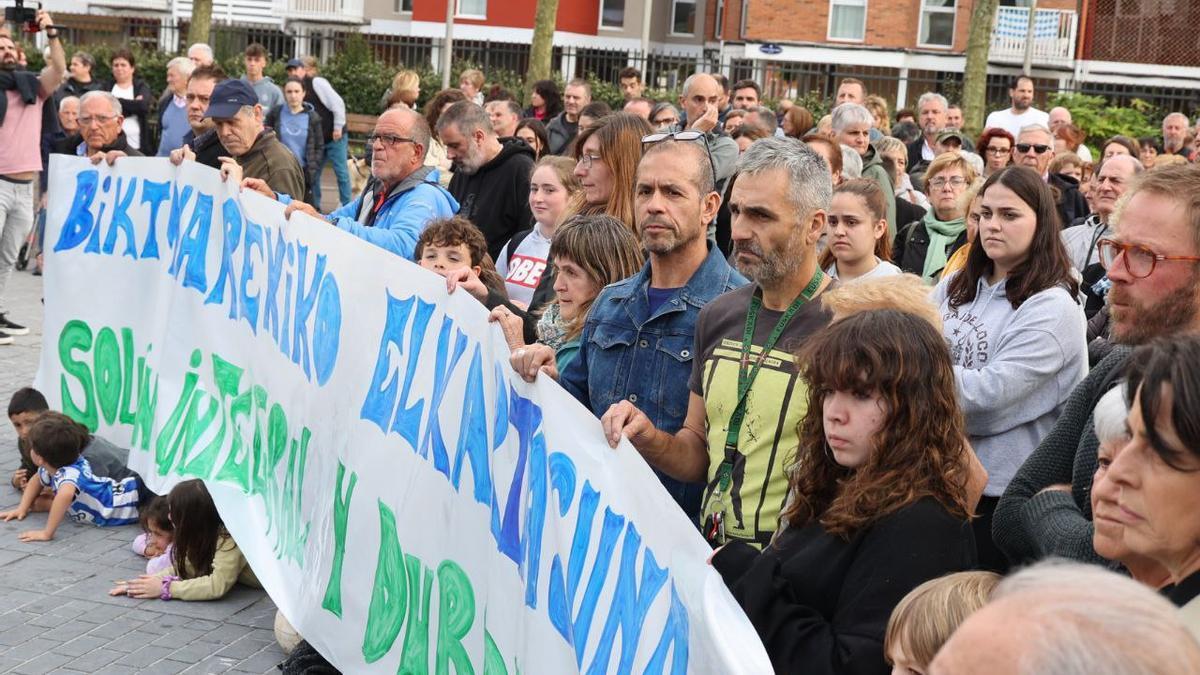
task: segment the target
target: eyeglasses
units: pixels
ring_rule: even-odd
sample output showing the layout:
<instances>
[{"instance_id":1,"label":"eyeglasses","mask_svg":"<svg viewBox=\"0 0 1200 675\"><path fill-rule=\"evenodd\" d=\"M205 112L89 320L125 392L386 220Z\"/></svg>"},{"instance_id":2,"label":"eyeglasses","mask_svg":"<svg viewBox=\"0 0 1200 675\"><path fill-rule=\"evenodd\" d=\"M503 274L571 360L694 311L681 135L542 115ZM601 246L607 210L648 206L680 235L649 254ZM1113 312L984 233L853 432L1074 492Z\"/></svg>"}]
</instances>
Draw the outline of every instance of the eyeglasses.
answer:
<instances>
[{"instance_id":1,"label":"eyeglasses","mask_svg":"<svg viewBox=\"0 0 1200 675\"><path fill-rule=\"evenodd\" d=\"M1019 153L1024 154L1028 153L1032 149L1035 153L1039 155L1043 154L1051 149L1052 146L1040 144L1031 144L1019 143L1015 145L1015 147Z\"/></svg>"},{"instance_id":2,"label":"eyeglasses","mask_svg":"<svg viewBox=\"0 0 1200 675\"><path fill-rule=\"evenodd\" d=\"M366 140L367 144L373 146L377 140L387 147L393 147L401 143L410 143L417 144L416 139L390 134L380 134L372 133L368 135Z\"/></svg>"},{"instance_id":3,"label":"eyeglasses","mask_svg":"<svg viewBox=\"0 0 1200 675\"><path fill-rule=\"evenodd\" d=\"M999 156L1010 154L1012 148L1004 147L989 146L984 150L989 154Z\"/></svg>"},{"instance_id":4,"label":"eyeglasses","mask_svg":"<svg viewBox=\"0 0 1200 675\"><path fill-rule=\"evenodd\" d=\"M1125 269L1132 277L1140 279L1152 275L1158 261L1177 261L1200 262L1200 257L1190 256L1167 256L1159 254L1144 246L1119 242L1107 238L1099 240L1097 244L1099 250L1100 262L1107 271L1114 265L1118 256L1123 254Z\"/></svg>"},{"instance_id":5,"label":"eyeglasses","mask_svg":"<svg viewBox=\"0 0 1200 675\"><path fill-rule=\"evenodd\" d=\"M705 148L713 175L713 180L717 181L717 173L715 167L715 162L705 133L697 131L686 130L677 132L663 132L647 135L642 138L643 152L645 147L669 140L689 142L694 141L698 141L702 142Z\"/></svg>"},{"instance_id":6,"label":"eyeglasses","mask_svg":"<svg viewBox=\"0 0 1200 675\"><path fill-rule=\"evenodd\" d=\"M940 177L934 178L929 181L929 186L935 190L944 188L948 184L955 188L959 188L964 187L967 183L966 178L959 176L955 176L950 178Z\"/></svg>"},{"instance_id":7,"label":"eyeglasses","mask_svg":"<svg viewBox=\"0 0 1200 675\"><path fill-rule=\"evenodd\" d=\"M585 154L580 156L577 162L577 165L581 165L585 170L590 170L595 162L602 161L602 157L598 155Z\"/></svg>"},{"instance_id":8,"label":"eyeglasses","mask_svg":"<svg viewBox=\"0 0 1200 675\"><path fill-rule=\"evenodd\" d=\"M94 124L104 125L118 118L120 116L114 115L79 117L78 122L81 126L88 127Z\"/></svg>"}]
</instances>

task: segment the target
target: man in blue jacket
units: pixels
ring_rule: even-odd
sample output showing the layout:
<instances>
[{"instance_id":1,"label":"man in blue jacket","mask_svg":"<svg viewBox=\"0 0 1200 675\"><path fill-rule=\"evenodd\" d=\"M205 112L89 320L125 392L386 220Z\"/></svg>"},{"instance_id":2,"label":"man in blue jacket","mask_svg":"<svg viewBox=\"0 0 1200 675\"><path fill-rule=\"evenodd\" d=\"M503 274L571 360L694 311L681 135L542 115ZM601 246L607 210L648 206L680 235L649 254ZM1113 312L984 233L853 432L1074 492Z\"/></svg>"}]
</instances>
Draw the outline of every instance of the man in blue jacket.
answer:
<instances>
[{"instance_id":1,"label":"man in blue jacket","mask_svg":"<svg viewBox=\"0 0 1200 675\"><path fill-rule=\"evenodd\" d=\"M271 191L260 181L251 178L243 181L242 186L266 194L288 205L286 215L299 211L327 220L341 229L405 258L412 259L417 240L427 224L433 220L453 216L458 210L459 204L438 182L438 169L424 165L425 154L430 144L431 131L423 116L409 109L398 108L387 111L379 117L374 131L367 140L373 147L372 179L359 197L326 216L311 205Z\"/></svg>"}]
</instances>

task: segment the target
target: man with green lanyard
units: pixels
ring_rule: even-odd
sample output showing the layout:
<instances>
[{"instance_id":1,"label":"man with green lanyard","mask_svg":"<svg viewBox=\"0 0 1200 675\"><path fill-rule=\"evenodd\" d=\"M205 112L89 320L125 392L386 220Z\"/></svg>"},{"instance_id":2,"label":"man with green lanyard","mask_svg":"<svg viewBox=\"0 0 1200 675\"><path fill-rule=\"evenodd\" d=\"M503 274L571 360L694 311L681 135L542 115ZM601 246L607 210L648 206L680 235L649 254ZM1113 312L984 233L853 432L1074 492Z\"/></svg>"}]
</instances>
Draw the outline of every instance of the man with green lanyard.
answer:
<instances>
[{"instance_id":1,"label":"man with green lanyard","mask_svg":"<svg viewBox=\"0 0 1200 675\"><path fill-rule=\"evenodd\" d=\"M703 308L697 321L688 410L683 427L674 435L659 430L629 401L616 402L601 419L609 441L614 448L624 434L652 466L681 481L706 481L701 523L704 536L716 546L737 539L760 547L768 543L778 526L779 514L786 500L788 468L798 444L797 427L807 412L807 389L799 378L793 355L802 341L829 323L829 314L820 307L819 296L832 282L819 270L815 245L824 229L833 188L825 159L796 139L775 137L757 141L739 158L730 201L735 266L754 283L718 297Z\"/></svg>"}]
</instances>

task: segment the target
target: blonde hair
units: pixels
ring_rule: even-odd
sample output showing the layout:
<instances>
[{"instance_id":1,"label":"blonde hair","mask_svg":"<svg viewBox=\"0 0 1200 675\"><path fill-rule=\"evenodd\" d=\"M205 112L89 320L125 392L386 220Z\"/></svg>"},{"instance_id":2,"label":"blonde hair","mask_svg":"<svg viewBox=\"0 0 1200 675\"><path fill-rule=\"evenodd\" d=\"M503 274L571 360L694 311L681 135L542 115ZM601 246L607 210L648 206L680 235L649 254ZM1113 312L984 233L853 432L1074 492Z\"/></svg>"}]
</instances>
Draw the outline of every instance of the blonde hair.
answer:
<instances>
[{"instance_id":1,"label":"blonde hair","mask_svg":"<svg viewBox=\"0 0 1200 675\"><path fill-rule=\"evenodd\" d=\"M485 80L483 73L477 69L467 69L460 74L459 81L465 80L469 82L478 90L482 90Z\"/></svg>"},{"instance_id":2,"label":"blonde hair","mask_svg":"<svg viewBox=\"0 0 1200 675\"><path fill-rule=\"evenodd\" d=\"M875 118L875 126L885 137L891 133L888 107L885 99L877 95L868 95L863 104L872 114Z\"/></svg>"},{"instance_id":3,"label":"blonde hair","mask_svg":"<svg viewBox=\"0 0 1200 675\"><path fill-rule=\"evenodd\" d=\"M576 162L567 157L552 155L546 155L536 162L531 171L530 178L541 168L548 168L553 171L557 179L567 193L567 202L579 191L581 187L579 179L574 173Z\"/></svg>"},{"instance_id":4,"label":"blonde hair","mask_svg":"<svg viewBox=\"0 0 1200 675\"><path fill-rule=\"evenodd\" d=\"M890 663L890 654L895 646L899 645L904 653L917 667L924 668L928 666L937 652L968 616L984 606L1002 577L990 571L969 571L955 573L927 581L908 593L895 607L887 625L884 642L884 652Z\"/></svg>"},{"instance_id":5,"label":"blonde hair","mask_svg":"<svg viewBox=\"0 0 1200 675\"><path fill-rule=\"evenodd\" d=\"M914 315L926 321L941 333L942 321L937 308L930 299L930 290L921 277L911 274L902 274L875 278L862 278L851 284L840 285L822 294L822 306L833 314L833 320L837 321L868 310L891 309Z\"/></svg>"},{"instance_id":6,"label":"blonde hair","mask_svg":"<svg viewBox=\"0 0 1200 675\"><path fill-rule=\"evenodd\" d=\"M1178 164L1188 164L1187 159L1180 155L1174 154L1160 154L1155 159L1154 167L1150 170L1157 170Z\"/></svg>"},{"instance_id":7,"label":"blonde hair","mask_svg":"<svg viewBox=\"0 0 1200 675\"><path fill-rule=\"evenodd\" d=\"M414 105L419 91L420 77L417 73L411 70L401 70L394 76L391 87L391 94L388 101L389 107L400 103L409 104L403 100L402 93L413 93Z\"/></svg>"},{"instance_id":8,"label":"blonde hair","mask_svg":"<svg viewBox=\"0 0 1200 675\"><path fill-rule=\"evenodd\" d=\"M956 168L959 168L968 184L974 183L978 174L970 162L957 152L946 152L938 155L931 161L924 174L924 183L928 194L929 181L940 173Z\"/></svg>"}]
</instances>

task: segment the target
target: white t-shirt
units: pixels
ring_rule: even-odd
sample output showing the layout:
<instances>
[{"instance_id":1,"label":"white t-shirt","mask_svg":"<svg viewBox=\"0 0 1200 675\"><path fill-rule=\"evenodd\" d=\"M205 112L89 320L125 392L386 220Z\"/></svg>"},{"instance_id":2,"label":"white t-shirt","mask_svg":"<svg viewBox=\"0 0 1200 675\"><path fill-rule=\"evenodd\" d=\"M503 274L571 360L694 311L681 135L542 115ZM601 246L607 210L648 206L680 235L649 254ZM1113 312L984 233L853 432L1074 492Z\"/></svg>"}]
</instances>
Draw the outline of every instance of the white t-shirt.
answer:
<instances>
[{"instance_id":1,"label":"white t-shirt","mask_svg":"<svg viewBox=\"0 0 1200 675\"><path fill-rule=\"evenodd\" d=\"M511 301L523 307L528 307L538 284L545 271L551 240L542 234L540 225L536 225L528 235L524 237L512 254L510 264L509 243L505 245L496 261L497 272L505 279L506 290Z\"/></svg>"},{"instance_id":2,"label":"white t-shirt","mask_svg":"<svg viewBox=\"0 0 1200 675\"><path fill-rule=\"evenodd\" d=\"M1049 122L1048 113L1031 107L1019 115L1013 114L1011 108L992 112L988 116L985 123L985 128L1002 128L1012 134L1014 138L1018 137L1021 128L1030 125L1039 124L1048 128Z\"/></svg>"},{"instance_id":3,"label":"white t-shirt","mask_svg":"<svg viewBox=\"0 0 1200 675\"><path fill-rule=\"evenodd\" d=\"M140 148L140 128L136 116L129 116L124 119L122 129L125 134L129 146L133 148ZM119 99L135 100L133 84L128 87L124 87L114 84L111 93Z\"/></svg>"},{"instance_id":4,"label":"white t-shirt","mask_svg":"<svg viewBox=\"0 0 1200 675\"><path fill-rule=\"evenodd\" d=\"M875 268L863 275L852 280L851 282L864 279L902 274L902 270L891 262L884 261L876 257L877 264ZM824 271L833 279L838 279L837 265L836 261Z\"/></svg>"}]
</instances>

